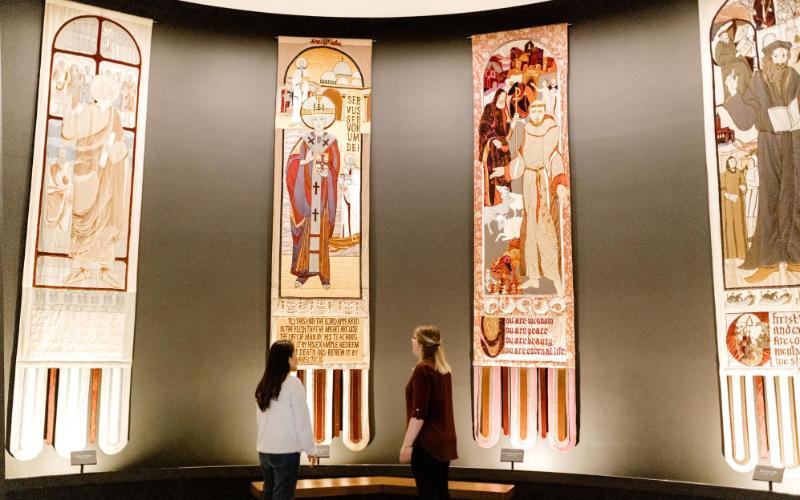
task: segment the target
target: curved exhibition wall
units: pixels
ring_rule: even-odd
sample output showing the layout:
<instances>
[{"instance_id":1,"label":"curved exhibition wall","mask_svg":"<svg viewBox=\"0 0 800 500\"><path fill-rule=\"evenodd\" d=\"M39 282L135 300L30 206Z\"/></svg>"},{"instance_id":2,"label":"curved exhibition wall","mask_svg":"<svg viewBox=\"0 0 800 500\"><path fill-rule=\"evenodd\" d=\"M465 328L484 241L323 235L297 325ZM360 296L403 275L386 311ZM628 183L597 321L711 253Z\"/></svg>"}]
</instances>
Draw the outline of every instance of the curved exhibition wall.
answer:
<instances>
[{"instance_id":1,"label":"curved exhibition wall","mask_svg":"<svg viewBox=\"0 0 800 500\"><path fill-rule=\"evenodd\" d=\"M327 2L323 0L313 0L300 3L284 0L273 1L266 3L255 0L181 0L212 6L278 14L302 15L338 18L342 17L357 18L384 18L452 14L487 10L487 4L478 0L440 0L436 2L426 2L422 0L414 0L402 2L372 2L368 0L340 0L336 2ZM537 3L545 0L494 0L490 6L497 9Z\"/></svg>"},{"instance_id":2,"label":"curved exhibition wall","mask_svg":"<svg viewBox=\"0 0 800 500\"><path fill-rule=\"evenodd\" d=\"M459 455L454 467L498 469L501 446L482 450L472 439L471 407L472 255L472 158L473 142L471 34L570 22L570 144L578 373L579 445L561 454L540 442L517 469L663 479L760 489L764 486L728 468L722 453L711 269L697 1L556 1L482 13L435 17L368 20L284 16L218 9L182 2L91 1L86 3L154 19L139 253L138 290L129 445L117 455L102 455L88 471L136 471L185 466L256 465L253 390L262 370L269 322L274 116L278 35L374 38L372 75L374 92L371 164L371 426L374 436L366 450L354 454L335 441L330 464L395 464L404 429L403 388L414 361L407 338L417 323L440 324L453 370ZM4 413L8 411L9 378L18 320L44 2L21 1L2 3L2 171L4 243L2 265ZM5 454L5 478L74 473L66 461L49 448L28 463ZM800 493L800 480L789 478L774 489Z\"/></svg>"}]
</instances>

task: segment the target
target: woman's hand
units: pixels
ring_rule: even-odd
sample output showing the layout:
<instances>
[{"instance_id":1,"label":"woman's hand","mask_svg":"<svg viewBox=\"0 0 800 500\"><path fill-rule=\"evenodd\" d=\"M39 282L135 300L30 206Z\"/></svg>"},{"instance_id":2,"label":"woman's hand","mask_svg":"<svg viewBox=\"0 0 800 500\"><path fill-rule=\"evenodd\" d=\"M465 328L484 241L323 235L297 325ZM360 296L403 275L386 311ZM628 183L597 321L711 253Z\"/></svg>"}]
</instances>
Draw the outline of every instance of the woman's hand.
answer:
<instances>
[{"instance_id":1,"label":"woman's hand","mask_svg":"<svg viewBox=\"0 0 800 500\"><path fill-rule=\"evenodd\" d=\"M403 446L400 451L399 460L401 464L409 464L411 460L413 448L413 443L415 443L425 421L423 420L412 416L409 421L405 436L403 440ZM404 444L406 443L412 443L411 446Z\"/></svg>"},{"instance_id":2,"label":"woman's hand","mask_svg":"<svg viewBox=\"0 0 800 500\"><path fill-rule=\"evenodd\" d=\"M399 460L401 464L410 464L412 455L413 447L409 446L403 446L400 451Z\"/></svg>"},{"instance_id":3,"label":"woman's hand","mask_svg":"<svg viewBox=\"0 0 800 500\"><path fill-rule=\"evenodd\" d=\"M317 466L319 463L319 456L315 455L308 455L309 466L313 467Z\"/></svg>"}]
</instances>

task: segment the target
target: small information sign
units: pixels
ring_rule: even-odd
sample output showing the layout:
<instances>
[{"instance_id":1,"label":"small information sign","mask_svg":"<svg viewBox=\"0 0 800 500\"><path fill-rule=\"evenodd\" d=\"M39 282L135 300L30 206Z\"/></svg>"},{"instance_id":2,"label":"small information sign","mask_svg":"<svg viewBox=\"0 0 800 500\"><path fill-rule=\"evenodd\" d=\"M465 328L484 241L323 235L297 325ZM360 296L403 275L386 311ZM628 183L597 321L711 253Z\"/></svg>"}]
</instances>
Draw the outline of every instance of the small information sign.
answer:
<instances>
[{"instance_id":1,"label":"small information sign","mask_svg":"<svg viewBox=\"0 0 800 500\"><path fill-rule=\"evenodd\" d=\"M774 482L778 483L782 482L784 472L784 468L779 468L762 465L758 465L754 471L753 480L760 481L770 482L770 483Z\"/></svg>"},{"instance_id":2,"label":"small information sign","mask_svg":"<svg viewBox=\"0 0 800 500\"><path fill-rule=\"evenodd\" d=\"M70 453L71 466L97 465L97 461L96 450L87 450L85 451L74 451Z\"/></svg>"},{"instance_id":3,"label":"small information sign","mask_svg":"<svg viewBox=\"0 0 800 500\"><path fill-rule=\"evenodd\" d=\"M518 449L502 448L501 451L501 456L500 461L503 463L520 463L524 461L524 449Z\"/></svg>"}]
</instances>

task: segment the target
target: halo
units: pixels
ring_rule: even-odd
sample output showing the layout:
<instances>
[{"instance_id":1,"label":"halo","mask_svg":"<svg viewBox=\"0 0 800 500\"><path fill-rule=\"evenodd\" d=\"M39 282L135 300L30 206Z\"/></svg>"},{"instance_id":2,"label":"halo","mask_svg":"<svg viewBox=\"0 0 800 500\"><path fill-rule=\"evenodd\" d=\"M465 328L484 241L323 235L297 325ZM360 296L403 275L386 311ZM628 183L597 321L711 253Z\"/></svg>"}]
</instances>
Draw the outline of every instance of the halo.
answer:
<instances>
[{"instance_id":1,"label":"halo","mask_svg":"<svg viewBox=\"0 0 800 500\"><path fill-rule=\"evenodd\" d=\"M120 85L111 78L105 75L97 75L92 80L90 87L90 94L97 103L104 102L112 103L116 100L120 93Z\"/></svg>"},{"instance_id":2,"label":"halo","mask_svg":"<svg viewBox=\"0 0 800 500\"><path fill-rule=\"evenodd\" d=\"M310 97L303 102L301 109L301 119L304 124L310 128L314 128L313 124L310 119L315 116L323 115L325 119L324 126L325 129L329 128L336 120L336 109L332 100L328 97L320 94Z\"/></svg>"}]
</instances>

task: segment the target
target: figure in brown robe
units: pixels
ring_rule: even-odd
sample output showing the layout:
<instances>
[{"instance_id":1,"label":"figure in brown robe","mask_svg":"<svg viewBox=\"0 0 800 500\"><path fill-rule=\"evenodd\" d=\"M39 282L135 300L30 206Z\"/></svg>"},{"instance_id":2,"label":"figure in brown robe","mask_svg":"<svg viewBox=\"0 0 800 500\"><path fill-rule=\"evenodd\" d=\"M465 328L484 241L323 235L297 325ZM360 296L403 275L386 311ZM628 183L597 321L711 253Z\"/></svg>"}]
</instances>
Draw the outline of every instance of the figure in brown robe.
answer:
<instances>
[{"instance_id":1,"label":"figure in brown robe","mask_svg":"<svg viewBox=\"0 0 800 500\"><path fill-rule=\"evenodd\" d=\"M479 125L479 145L478 154L484 168L484 206L495 206L502 202L502 196L497 190L497 186L510 186L511 181L508 167L511 159L507 136L509 132L509 123L506 105L507 101L507 95L504 89L498 89L491 103L486 104ZM505 172L503 176L490 178L491 174L498 168L503 168Z\"/></svg>"},{"instance_id":2,"label":"figure in brown robe","mask_svg":"<svg viewBox=\"0 0 800 500\"><path fill-rule=\"evenodd\" d=\"M726 164L726 169L721 175L721 193L723 236L723 255L725 259L744 259L746 254L747 235L746 230L743 196L746 189L744 174L736 168L736 158L728 157Z\"/></svg>"},{"instance_id":3,"label":"figure in brown robe","mask_svg":"<svg viewBox=\"0 0 800 500\"><path fill-rule=\"evenodd\" d=\"M737 54L735 45L731 39L731 35L735 28L732 27L720 33L718 42L714 50L714 61L720 66L723 80L733 73L738 79L737 90L739 94L743 93L752 75L751 69L745 57ZM725 99L729 98L730 94L726 86L723 89Z\"/></svg>"}]
</instances>

